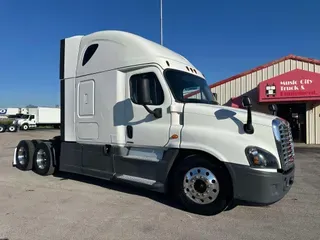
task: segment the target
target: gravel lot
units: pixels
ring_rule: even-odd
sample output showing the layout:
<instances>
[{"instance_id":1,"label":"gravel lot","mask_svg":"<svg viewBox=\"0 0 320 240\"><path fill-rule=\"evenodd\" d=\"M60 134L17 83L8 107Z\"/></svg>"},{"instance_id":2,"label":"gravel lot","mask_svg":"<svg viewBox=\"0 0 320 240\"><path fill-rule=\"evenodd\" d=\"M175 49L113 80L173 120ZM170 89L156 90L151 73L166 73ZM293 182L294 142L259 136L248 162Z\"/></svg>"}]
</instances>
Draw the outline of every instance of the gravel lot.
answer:
<instances>
[{"instance_id":1,"label":"gravel lot","mask_svg":"<svg viewBox=\"0 0 320 240\"><path fill-rule=\"evenodd\" d=\"M56 176L41 177L31 171L24 172L12 167L12 158L15 145L22 139L47 138L60 134L55 130L34 131L0 134L0 238L17 239L55 239L114 239L118 240L131 239L139 240L148 239L194 239L219 239L228 240L241 239L292 240L297 239L310 240L319 240L320 228L320 149L302 148L296 150L296 176L295 183L289 194L279 202L271 206L266 207L238 206L217 216L208 217L191 214L180 210L169 201L161 194L141 190L124 185L118 185L104 181L67 174Z\"/></svg>"}]
</instances>

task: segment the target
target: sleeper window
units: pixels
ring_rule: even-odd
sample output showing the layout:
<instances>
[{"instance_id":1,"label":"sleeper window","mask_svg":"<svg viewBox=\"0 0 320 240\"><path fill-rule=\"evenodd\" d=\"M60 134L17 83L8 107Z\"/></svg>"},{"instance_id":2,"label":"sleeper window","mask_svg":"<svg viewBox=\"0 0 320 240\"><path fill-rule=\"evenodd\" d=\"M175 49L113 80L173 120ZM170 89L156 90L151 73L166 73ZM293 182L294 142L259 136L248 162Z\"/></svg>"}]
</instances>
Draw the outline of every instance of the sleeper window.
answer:
<instances>
[{"instance_id":1,"label":"sleeper window","mask_svg":"<svg viewBox=\"0 0 320 240\"><path fill-rule=\"evenodd\" d=\"M164 101L164 94L160 83L155 73L149 72L151 73L147 73L134 75L130 78L130 93L132 102L136 104L140 104L138 100L138 90L137 85L138 87L138 81L142 79L142 78L146 78L149 80L150 92L151 104L149 105L161 105Z\"/></svg>"},{"instance_id":2,"label":"sleeper window","mask_svg":"<svg viewBox=\"0 0 320 240\"><path fill-rule=\"evenodd\" d=\"M91 45L87 48L83 58L82 65L83 66L90 60L96 51L98 47L98 44L93 44Z\"/></svg>"}]
</instances>

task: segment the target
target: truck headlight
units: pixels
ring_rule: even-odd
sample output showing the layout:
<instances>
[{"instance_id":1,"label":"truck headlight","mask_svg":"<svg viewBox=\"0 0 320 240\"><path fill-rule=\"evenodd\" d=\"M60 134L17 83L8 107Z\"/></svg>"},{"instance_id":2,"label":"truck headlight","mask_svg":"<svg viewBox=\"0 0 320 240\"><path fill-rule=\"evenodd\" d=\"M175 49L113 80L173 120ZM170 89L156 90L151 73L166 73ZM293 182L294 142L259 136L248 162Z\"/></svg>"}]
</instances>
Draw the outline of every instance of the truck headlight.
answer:
<instances>
[{"instance_id":1,"label":"truck headlight","mask_svg":"<svg viewBox=\"0 0 320 240\"><path fill-rule=\"evenodd\" d=\"M245 149L245 153L251 167L260 168L270 168L277 169L278 167L278 162L275 156L269 152L265 150L255 146L250 146Z\"/></svg>"},{"instance_id":2,"label":"truck headlight","mask_svg":"<svg viewBox=\"0 0 320 240\"><path fill-rule=\"evenodd\" d=\"M282 123L282 121L278 118L277 118L273 120L272 123L272 128L274 135L275 138L277 142L280 142L281 140L280 131L279 127Z\"/></svg>"}]
</instances>

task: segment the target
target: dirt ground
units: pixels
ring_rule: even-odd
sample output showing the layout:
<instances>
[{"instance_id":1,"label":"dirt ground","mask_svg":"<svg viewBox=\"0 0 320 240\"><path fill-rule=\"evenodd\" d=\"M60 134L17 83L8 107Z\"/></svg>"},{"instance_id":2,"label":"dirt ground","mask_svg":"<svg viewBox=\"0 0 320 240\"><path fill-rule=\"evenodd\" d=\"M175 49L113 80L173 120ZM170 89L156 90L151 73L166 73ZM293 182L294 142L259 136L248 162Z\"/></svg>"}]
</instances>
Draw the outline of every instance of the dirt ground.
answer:
<instances>
[{"instance_id":1,"label":"dirt ground","mask_svg":"<svg viewBox=\"0 0 320 240\"><path fill-rule=\"evenodd\" d=\"M294 185L288 195L279 202L267 207L239 206L215 216L208 217L192 214L181 210L167 199L164 195L96 179L68 174L60 174L56 176L41 177L31 171L25 172L20 171L12 166L13 153L15 145L22 139L40 138L45 139L60 134L55 130L34 131L0 134L0 238L29 240L68 239L113 239L118 240L133 239L137 240L152 239L192 240L209 239L233 240L237 239L272 240L319 240L320 228L320 149L308 148L296 149L296 176Z\"/></svg>"}]
</instances>

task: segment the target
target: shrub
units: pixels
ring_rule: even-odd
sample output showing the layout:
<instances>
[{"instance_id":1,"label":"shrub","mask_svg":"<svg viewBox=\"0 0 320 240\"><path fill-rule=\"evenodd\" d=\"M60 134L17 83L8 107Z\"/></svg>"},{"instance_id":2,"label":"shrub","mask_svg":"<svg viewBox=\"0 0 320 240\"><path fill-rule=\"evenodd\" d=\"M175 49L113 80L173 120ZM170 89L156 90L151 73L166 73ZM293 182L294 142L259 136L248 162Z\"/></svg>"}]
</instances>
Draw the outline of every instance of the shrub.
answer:
<instances>
[{"instance_id":1,"label":"shrub","mask_svg":"<svg viewBox=\"0 0 320 240\"><path fill-rule=\"evenodd\" d=\"M4 118L5 119L1 119L0 117L0 124L8 125L12 124L13 120Z\"/></svg>"}]
</instances>

